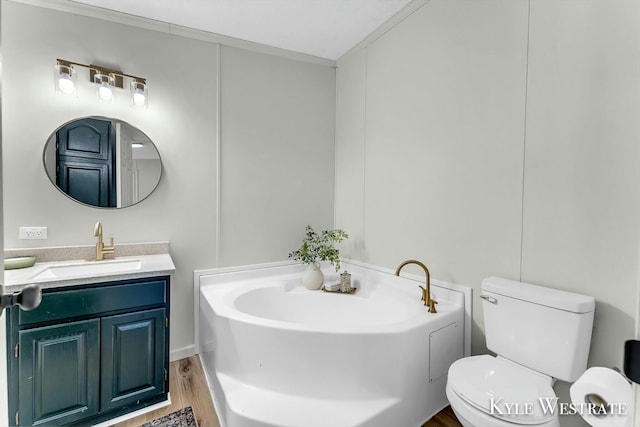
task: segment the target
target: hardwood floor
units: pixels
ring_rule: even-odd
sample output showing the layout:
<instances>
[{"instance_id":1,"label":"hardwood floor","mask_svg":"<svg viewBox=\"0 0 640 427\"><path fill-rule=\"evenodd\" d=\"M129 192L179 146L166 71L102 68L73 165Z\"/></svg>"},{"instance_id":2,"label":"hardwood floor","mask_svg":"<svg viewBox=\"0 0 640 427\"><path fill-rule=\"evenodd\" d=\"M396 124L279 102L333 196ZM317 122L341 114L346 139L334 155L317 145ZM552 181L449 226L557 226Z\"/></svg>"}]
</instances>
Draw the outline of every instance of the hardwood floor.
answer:
<instances>
[{"instance_id":1,"label":"hardwood floor","mask_svg":"<svg viewBox=\"0 0 640 427\"><path fill-rule=\"evenodd\" d=\"M191 406L199 427L220 427L217 416L215 412L199 357L195 356L171 362L169 368L171 405L159 409L126 421L117 424L113 427L136 427L185 407Z\"/></svg>"},{"instance_id":2,"label":"hardwood floor","mask_svg":"<svg viewBox=\"0 0 640 427\"><path fill-rule=\"evenodd\" d=\"M421 427L462 427L462 426L457 419L450 406L448 406L433 417Z\"/></svg>"},{"instance_id":3,"label":"hardwood floor","mask_svg":"<svg viewBox=\"0 0 640 427\"><path fill-rule=\"evenodd\" d=\"M172 403L165 407L117 424L113 427L136 427L187 406L191 406L199 427L220 427L212 402L200 360L198 356L171 362L169 370L170 378L170 392ZM446 407L421 427L461 427L450 407Z\"/></svg>"}]
</instances>

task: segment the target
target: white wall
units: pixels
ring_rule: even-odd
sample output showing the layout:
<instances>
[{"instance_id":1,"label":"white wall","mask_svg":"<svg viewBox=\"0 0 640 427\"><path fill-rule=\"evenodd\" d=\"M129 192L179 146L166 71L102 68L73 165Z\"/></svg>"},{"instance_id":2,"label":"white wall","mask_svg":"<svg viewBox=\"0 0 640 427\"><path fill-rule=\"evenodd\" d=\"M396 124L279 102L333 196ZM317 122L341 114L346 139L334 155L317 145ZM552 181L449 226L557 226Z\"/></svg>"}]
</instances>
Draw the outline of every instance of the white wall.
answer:
<instances>
[{"instance_id":1,"label":"white wall","mask_svg":"<svg viewBox=\"0 0 640 427\"><path fill-rule=\"evenodd\" d=\"M522 145L526 64L526 30L527 6L525 2L503 1L481 2L433 0L367 47L365 51L357 51L338 62L337 188L336 225L360 234L352 243L360 246L352 253L361 260L394 268L405 259L416 258L426 262L435 278L478 287L481 279L497 272L515 279L519 277L522 189ZM474 351L484 348L484 338L476 326L473 335ZM363 199L364 210L352 209L352 203ZM481 324L481 312L475 309L475 321Z\"/></svg>"},{"instance_id":2,"label":"white wall","mask_svg":"<svg viewBox=\"0 0 640 427\"><path fill-rule=\"evenodd\" d=\"M433 277L473 286L475 293L473 353L485 352L481 310L478 298L481 280L492 274L592 295L598 300L589 364L621 368L624 341L633 337L638 304L639 162L640 70L638 7L632 0L605 1L537 0L431 0L396 26L338 61L337 82L337 160L336 225L359 235L346 250L357 259L393 268L405 258L420 258L431 268ZM578 417L563 417L562 426L585 425ZM566 383L556 387L563 402L568 400Z\"/></svg>"},{"instance_id":3,"label":"white wall","mask_svg":"<svg viewBox=\"0 0 640 427\"><path fill-rule=\"evenodd\" d=\"M5 248L94 244L93 225L101 220L106 237L113 236L118 243L168 240L176 267L171 294L171 348L173 357L186 356L193 352L193 270L216 267L216 255L227 263L237 264L286 259L287 253L298 245L307 221L315 221L320 227L333 225L333 150L335 70L324 64L299 63L290 59L225 48L223 90L249 97L238 100L229 92L224 103L218 97L218 44L202 36L202 40L173 34L178 29L155 31L156 23L133 19L135 26L12 2L2 1L2 33L4 64L3 121ZM88 115L112 116L138 127L153 140L163 160L163 175L157 190L140 204L125 209L108 210L85 207L68 199L51 185L42 165L42 149L51 132L67 120ZM121 68L126 73L146 77L149 85L149 109L137 110L129 108L128 93L124 90L114 104L98 104L91 86L79 75L82 92L77 99L56 96L53 87L53 68L57 58ZM47 226L49 238L43 241L18 240L18 226ZM218 210L228 214L241 213L239 217L221 218L221 234L226 240L220 246L225 253L216 254ZM227 130L219 136L218 117L219 102ZM218 165L221 165L223 191L218 202ZM285 159L272 169L266 166L280 157ZM247 163L243 150L257 155ZM312 174L300 173L302 160L309 161L303 168ZM247 221L266 218L258 227ZM264 156L267 149L278 151L277 155ZM300 150L299 159L290 162L295 151ZM271 133L265 126L286 130ZM291 225L285 234L277 226ZM218 143L225 154L218 160ZM256 126L258 116L266 118ZM243 85L253 85L249 92Z\"/></svg>"},{"instance_id":4,"label":"white wall","mask_svg":"<svg viewBox=\"0 0 640 427\"><path fill-rule=\"evenodd\" d=\"M634 337L637 305L638 269L639 172L640 148L638 144L640 103L638 73L640 59L636 53L640 32L637 1L594 1L578 2L532 1L531 8L526 138L522 265L522 279L595 296L597 302L589 363L593 366L622 367L624 341ZM566 395L566 383L558 386Z\"/></svg>"},{"instance_id":5,"label":"white wall","mask_svg":"<svg viewBox=\"0 0 640 427\"><path fill-rule=\"evenodd\" d=\"M298 247L306 225L310 224L319 229L329 229L333 226L335 81L335 69L224 46L221 51L220 89L221 97L221 194L219 266L239 265L286 259L289 252Z\"/></svg>"},{"instance_id":6,"label":"white wall","mask_svg":"<svg viewBox=\"0 0 640 427\"><path fill-rule=\"evenodd\" d=\"M590 364L622 367L622 346L624 341L634 337L637 302L639 194L640 126L640 81L637 76L640 63L637 49L640 32L636 2L630 0L573 2L548 0L532 2L528 81L522 279L554 285L569 290L593 295L597 299L596 316Z\"/></svg>"},{"instance_id":7,"label":"white wall","mask_svg":"<svg viewBox=\"0 0 640 427\"><path fill-rule=\"evenodd\" d=\"M335 224L349 233L349 239L341 244L341 254L351 259L366 259L364 248L365 155L366 115L366 50L359 50L342 59L337 70L336 85L336 156L335 160L336 178L335 201Z\"/></svg>"}]
</instances>

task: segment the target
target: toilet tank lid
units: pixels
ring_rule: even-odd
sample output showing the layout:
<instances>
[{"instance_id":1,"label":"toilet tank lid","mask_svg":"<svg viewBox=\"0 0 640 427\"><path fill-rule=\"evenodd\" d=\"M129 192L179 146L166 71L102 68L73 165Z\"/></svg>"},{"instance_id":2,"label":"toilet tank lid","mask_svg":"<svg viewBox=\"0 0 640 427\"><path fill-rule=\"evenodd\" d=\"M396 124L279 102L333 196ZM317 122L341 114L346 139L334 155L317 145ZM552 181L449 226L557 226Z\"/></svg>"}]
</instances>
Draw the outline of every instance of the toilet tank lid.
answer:
<instances>
[{"instance_id":1,"label":"toilet tank lid","mask_svg":"<svg viewBox=\"0 0 640 427\"><path fill-rule=\"evenodd\" d=\"M498 277L490 277L483 280L481 287L483 291L490 292L550 307L575 313L588 313L594 311L595 305L595 301L593 297L574 293L552 288L520 282Z\"/></svg>"}]
</instances>

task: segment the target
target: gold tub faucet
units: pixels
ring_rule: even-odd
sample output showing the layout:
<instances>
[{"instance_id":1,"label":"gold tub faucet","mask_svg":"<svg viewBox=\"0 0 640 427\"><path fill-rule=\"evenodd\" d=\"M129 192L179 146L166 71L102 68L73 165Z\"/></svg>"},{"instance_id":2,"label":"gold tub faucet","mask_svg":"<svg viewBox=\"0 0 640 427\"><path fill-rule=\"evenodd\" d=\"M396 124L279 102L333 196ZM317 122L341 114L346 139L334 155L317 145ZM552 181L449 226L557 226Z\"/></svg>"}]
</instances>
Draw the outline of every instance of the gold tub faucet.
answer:
<instances>
[{"instance_id":1,"label":"gold tub faucet","mask_svg":"<svg viewBox=\"0 0 640 427\"><path fill-rule=\"evenodd\" d=\"M425 264L419 261L415 260L407 260L400 264L397 268L395 274L397 276L399 276L401 269L405 266L409 264L416 264L424 270L426 278L426 287L418 286L422 291L422 295L421 300L424 301L424 305L428 307L428 312L435 314L436 312L435 304L437 304L437 301L433 300L430 295L430 274L428 269Z\"/></svg>"},{"instance_id":2,"label":"gold tub faucet","mask_svg":"<svg viewBox=\"0 0 640 427\"><path fill-rule=\"evenodd\" d=\"M96 256L95 260L101 260L105 259L105 254L114 254L115 250L114 240L112 236L110 239L110 246L105 246L103 242L102 227L101 223L97 222L94 228L94 236L98 238L96 245Z\"/></svg>"}]
</instances>

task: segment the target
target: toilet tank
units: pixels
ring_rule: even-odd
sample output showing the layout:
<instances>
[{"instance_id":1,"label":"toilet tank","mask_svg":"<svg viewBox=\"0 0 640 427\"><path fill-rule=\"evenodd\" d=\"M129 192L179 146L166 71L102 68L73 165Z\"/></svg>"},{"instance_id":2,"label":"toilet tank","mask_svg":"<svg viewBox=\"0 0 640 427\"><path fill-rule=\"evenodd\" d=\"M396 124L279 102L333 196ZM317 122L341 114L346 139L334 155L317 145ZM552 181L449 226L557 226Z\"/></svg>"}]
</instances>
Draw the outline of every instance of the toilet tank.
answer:
<instances>
[{"instance_id":1,"label":"toilet tank","mask_svg":"<svg viewBox=\"0 0 640 427\"><path fill-rule=\"evenodd\" d=\"M491 277L483 280L481 294L487 347L500 356L552 377L570 382L575 381L586 369L591 340L595 303L593 297L568 292L556 289L495 277Z\"/></svg>"}]
</instances>

